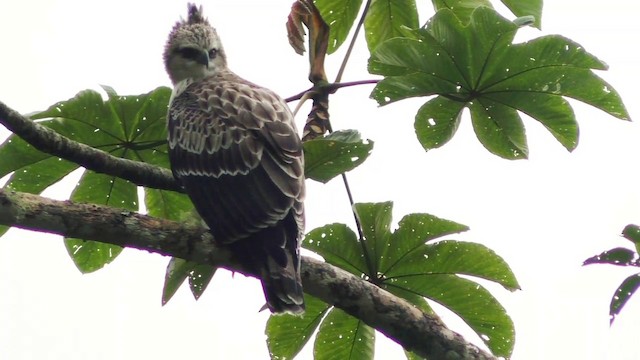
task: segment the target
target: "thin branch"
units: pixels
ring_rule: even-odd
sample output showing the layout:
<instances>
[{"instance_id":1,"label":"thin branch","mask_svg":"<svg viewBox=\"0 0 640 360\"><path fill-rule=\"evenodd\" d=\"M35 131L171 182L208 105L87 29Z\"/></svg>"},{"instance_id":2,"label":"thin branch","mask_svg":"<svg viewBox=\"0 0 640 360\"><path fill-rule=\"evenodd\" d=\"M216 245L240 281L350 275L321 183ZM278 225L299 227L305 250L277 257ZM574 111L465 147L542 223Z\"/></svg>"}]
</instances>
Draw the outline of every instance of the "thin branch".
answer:
<instances>
[{"instance_id":1,"label":"thin branch","mask_svg":"<svg viewBox=\"0 0 640 360\"><path fill-rule=\"evenodd\" d=\"M326 91L331 94L335 93L338 89L348 87L369 84L376 84L381 80L377 79L369 79L367 80L363 80L355 81L340 83L333 83L324 85L319 88L316 85L310 88L299 93L286 98L284 102L290 102L302 99L304 97L308 94L311 94L324 88L328 90Z\"/></svg>"},{"instance_id":2,"label":"thin branch","mask_svg":"<svg viewBox=\"0 0 640 360\"><path fill-rule=\"evenodd\" d=\"M306 95L306 94L311 93L314 91L314 87L312 87L299 93L291 96L284 99L286 103L294 101L299 100Z\"/></svg>"},{"instance_id":3,"label":"thin branch","mask_svg":"<svg viewBox=\"0 0 640 360\"><path fill-rule=\"evenodd\" d=\"M333 93L339 89L342 88L361 85L370 84L376 84L381 81L378 79L368 79L370 80L365 80L355 81L340 83L333 83L326 86L331 89L331 93Z\"/></svg>"},{"instance_id":4,"label":"thin branch","mask_svg":"<svg viewBox=\"0 0 640 360\"><path fill-rule=\"evenodd\" d=\"M353 49L358 36L359 32L363 25L370 6L371 4L371 0L367 0L362 14L357 25L344 58L334 82L337 83L341 81L344 72L346 68L346 65L349 59Z\"/></svg>"},{"instance_id":5,"label":"thin branch","mask_svg":"<svg viewBox=\"0 0 640 360\"><path fill-rule=\"evenodd\" d=\"M40 151L74 162L90 170L115 176L132 182L138 185L167 190L182 192L181 188L174 178L169 170L141 162L134 161L113 156L106 152L74 141L57 133L53 130L26 118L0 101L0 122L11 131Z\"/></svg>"},{"instance_id":6,"label":"thin branch","mask_svg":"<svg viewBox=\"0 0 640 360\"><path fill-rule=\"evenodd\" d=\"M229 252L215 244L206 229L104 206L53 200L30 194L4 190L0 190L0 224L31 230L102 242L223 267L247 274L237 267ZM343 270L311 258L303 257L301 272L305 292L339 308L360 319L396 341L405 348L425 357L436 359L496 359L472 344L466 342L462 336L446 328L438 318L424 313L404 300Z\"/></svg>"}]
</instances>

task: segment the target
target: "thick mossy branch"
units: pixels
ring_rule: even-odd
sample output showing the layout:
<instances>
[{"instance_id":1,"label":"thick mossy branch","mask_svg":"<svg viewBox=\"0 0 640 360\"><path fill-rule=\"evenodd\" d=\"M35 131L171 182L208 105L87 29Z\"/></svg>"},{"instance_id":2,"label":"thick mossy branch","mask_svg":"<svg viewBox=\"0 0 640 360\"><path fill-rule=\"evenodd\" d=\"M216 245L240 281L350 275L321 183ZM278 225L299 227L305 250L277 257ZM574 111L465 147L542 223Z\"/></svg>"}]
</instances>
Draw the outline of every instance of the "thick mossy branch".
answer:
<instances>
[{"instance_id":1,"label":"thick mossy branch","mask_svg":"<svg viewBox=\"0 0 640 360\"><path fill-rule=\"evenodd\" d=\"M0 224L30 230L107 243L218 266L244 273L226 249L217 246L205 228L142 215L129 211L105 206L53 200L35 195L0 189ZM422 312L404 300L343 270L314 259L303 257L301 273L305 292L339 308L360 319L396 341L405 348L421 356L433 359L496 359L491 355L465 340L462 336L450 330L438 319ZM179 186L168 170L143 163L121 159L85 145L70 140L24 117L0 102L0 122L33 146L42 151L77 163L91 170L124 178L142 186L170 190L179 190Z\"/></svg>"}]
</instances>

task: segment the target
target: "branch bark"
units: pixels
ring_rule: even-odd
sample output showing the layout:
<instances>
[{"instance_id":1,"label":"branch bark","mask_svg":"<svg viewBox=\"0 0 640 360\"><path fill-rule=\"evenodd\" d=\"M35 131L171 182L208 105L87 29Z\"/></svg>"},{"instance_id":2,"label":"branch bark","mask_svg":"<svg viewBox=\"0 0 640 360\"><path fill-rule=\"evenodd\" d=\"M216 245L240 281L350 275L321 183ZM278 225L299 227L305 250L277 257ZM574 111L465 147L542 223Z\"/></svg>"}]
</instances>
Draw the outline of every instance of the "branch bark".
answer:
<instances>
[{"instance_id":1,"label":"branch bark","mask_svg":"<svg viewBox=\"0 0 640 360\"><path fill-rule=\"evenodd\" d=\"M0 190L0 224L24 229L101 242L137 249L223 267L251 275L239 269L227 250L216 245L205 228L147 216L125 210L97 205L54 200L31 194ZM491 355L464 340L462 336L446 328L438 318L424 313L405 301L372 284L368 283L345 271L315 259L303 257L301 273L305 292L342 309L395 340L406 349L431 359L495 359Z\"/></svg>"},{"instance_id":2,"label":"branch bark","mask_svg":"<svg viewBox=\"0 0 640 360\"><path fill-rule=\"evenodd\" d=\"M209 232L204 228L151 217L125 210L98 205L52 200L36 195L4 190L0 189L0 224L24 229L101 242L137 249L227 268L246 274L234 261L226 249L215 244ZM307 257L303 257L301 273L305 292L341 309L358 318L396 341L406 349L431 359L496 359L492 355L465 340L462 336L448 329L437 317L424 313L404 300L339 268ZM83 144L78 143L28 119L0 102L0 123L39 150L77 163L91 170L121 177L141 186L170 190L180 191L180 187L168 170L143 163L121 159Z\"/></svg>"}]
</instances>

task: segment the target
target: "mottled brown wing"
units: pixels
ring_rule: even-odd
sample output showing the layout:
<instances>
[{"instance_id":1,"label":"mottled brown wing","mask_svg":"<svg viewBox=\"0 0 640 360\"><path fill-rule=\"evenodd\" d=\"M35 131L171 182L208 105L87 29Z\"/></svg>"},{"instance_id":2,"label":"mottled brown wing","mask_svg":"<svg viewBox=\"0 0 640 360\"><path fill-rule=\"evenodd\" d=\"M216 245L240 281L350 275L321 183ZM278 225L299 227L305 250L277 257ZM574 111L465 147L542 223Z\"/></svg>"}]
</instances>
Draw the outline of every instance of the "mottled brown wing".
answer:
<instances>
[{"instance_id":1,"label":"mottled brown wing","mask_svg":"<svg viewBox=\"0 0 640 360\"><path fill-rule=\"evenodd\" d=\"M302 202L304 196L303 163L300 141L296 131L291 112L280 98L269 90L261 88L234 76L230 78L220 77L203 82L193 84L173 100L169 112L169 140L171 165L175 176L183 182L196 207L216 237L217 241L228 243L249 236L284 219L296 202Z\"/></svg>"},{"instance_id":2,"label":"mottled brown wing","mask_svg":"<svg viewBox=\"0 0 640 360\"><path fill-rule=\"evenodd\" d=\"M300 313L305 309L299 270L300 265L299 246L304 227L304 180L302 146L293 121L293 116L283 100L270 91L247 82L231 73L225 73L191 85L182 93L174 98L170 106L168 120L170 157L173 174L181 181L197 210L210 228L216 240L229 246L239 261L261 278L268 307L274 312Z\"/></svg>"}]
</instances>

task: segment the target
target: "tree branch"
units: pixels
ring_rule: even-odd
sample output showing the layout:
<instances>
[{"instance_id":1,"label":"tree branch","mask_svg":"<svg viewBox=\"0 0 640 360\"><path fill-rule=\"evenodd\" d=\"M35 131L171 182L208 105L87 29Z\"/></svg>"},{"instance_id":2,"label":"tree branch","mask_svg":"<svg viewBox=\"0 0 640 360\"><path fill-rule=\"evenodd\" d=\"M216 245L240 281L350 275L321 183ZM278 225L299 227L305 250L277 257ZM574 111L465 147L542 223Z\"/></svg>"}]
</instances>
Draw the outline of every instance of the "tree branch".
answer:
<instances>
[{"instance_id":1,"label":"tree branch","mask_svg":"<svg viewBox=\"0 0 640 360\"><path fill-rule=\"evenodd\" d=\"M226 268L246 274L232 258L230 252L214 243L211 234L204 228L151 217L129 211L104 206L52 200L35 195L0 189L0 224L30 230L95 241L133 248ZM358 318L396 341L406 349L428 358L437 359L451 358L462 359L495 359L492 355L465 341L462 336L450 330L436 317L424 313L404 300L339 268L304 256L301 273L305 292L339 308ZM182 191L168 169L115 157L105 152L71 140L21 115L0 102L0 122L17 135L39 150L79 164L91 170L123 178L138 185L166 190Z\"/></svg>"},{"instance_id":2,"label":"tree branch","mask_svg":"<svg viewBox=\"0 0 640 360\"><path fill-rule=\"evenodd\" d=\"M59 134L53 130L39 124L27 118L0 102L0 122L11 131L40 151L74 162L90 170L115 176L132 182L138 185L160 189L182 192L181 188L174 178L169 170L141 162L134 161L113 156L108 153L90 146L76 142Z\"/></svg>"},{"instance_id":3,"label":"tree branch","mask_svg":"<svg viewBox=\"0 0 640 360\"><path fill-rule=\"evenodd\" d=\"M210 234L205 228L147 216L124 210L104 206L53 200L36 195L4 190L0 190L0 224L31 230L96 241L137 249L223 267L239 271L238 267L227 250L215 244ZM301 273L305 292L339 308L360 319L396 341L406 349L432 359L495 359L491 355L464 340L462 336L446 328L438 318L424 313L400 298L343 270L314 259L303 257Z\"/></svg>"}]
</instances>

